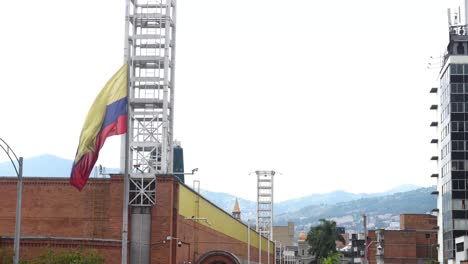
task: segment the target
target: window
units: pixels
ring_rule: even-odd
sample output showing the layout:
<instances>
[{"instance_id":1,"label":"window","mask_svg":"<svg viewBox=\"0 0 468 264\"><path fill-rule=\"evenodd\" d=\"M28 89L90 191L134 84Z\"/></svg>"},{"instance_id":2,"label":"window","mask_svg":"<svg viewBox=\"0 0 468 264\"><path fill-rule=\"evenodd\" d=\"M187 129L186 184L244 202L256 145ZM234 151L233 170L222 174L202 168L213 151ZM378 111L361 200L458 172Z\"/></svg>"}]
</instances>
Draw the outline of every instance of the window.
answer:
<instances>
[{"instance_id":1,"label":"window","mask_svg":"<svg viewBox=\"0 0 468 264\"><path fill-rule=\"evenodd\" d=\"M464 190L465 188L465 181L463 180L452 180L452 186L453 190Z\"/></svg>"},{"instance_id":2,"label":"window","mask_svg":"<svg viewBox=\"0 0 468 264\"><path fill-rule=\"evenodd\" d=\"M462 55L465 53L465 49L463 45L463 43L458 43L457 50L457 54Z\"/></svg>"},{"instance_id":3,"label":"window","mask_svg":"<svg viewBox=\"0 0 468 264\"><path fill-rule=\"evenodd\" d=\"M461 243L457 243L456 246L456 250L457 252L461 252L464 251L464 244L462 241Z\"/></svg>"},{"instance_id":4,"label":"window","mask_svg":"<svg viewBox=\"0 0 468 264\"><path fill-rule=\"evenodd\" d=\"M455 152L460 152L465 151L465 141L452 141L452 151Z\"/></svg>"},{"instance_id":5,"label":"window","mask_svg":"<svg viewBox=\"0 0 468 264\"><path fill-rule=\"evenodd\" d=\"M453 208L451 209L456 210L466 210L466 203L465 199L453 199L452 202Z\"/></svg>"},{"instance_id":6,"label":"window","mask_svg":"<svg viewBox=\"0 0 468 264\"><path fill-rule=\"evenodd\" d=\"M451 124L452 128L452 132L465 132L465 128L467 128L468 122L460 121L452 121Z\"/></svg>"},{"instance_id":7,"label":"window","mask_svg":"<svg viewBox=\"0 0 468 264\"><path fill-rule=\"evenodd\" d=\"M451 165L452 171L464 171L465 169L465 162L462 160L452 160L452 167Z\"/></svg>"},{"instance_id":8,"label":"window","mask_svg":"<svg viewBox=\"0 0 468 264\"><path fill-rule=\"evenodd\" d=\"M453 113L458 113L463 112L463 105L462 103L454 102L456 103L451 103L451 108Z\"/></svg>"},{"instance_id":9,"label":"window","mask_svg":"<svg viewBox=\"0 0 468 264\"><path fill-rule=\"evenodd\" d=\"M450 89L451 87L451 93L454 94L463 94L464 92L464 85L460 83L453 83L455 84L451 84Z\"/></svg>"}]
</instances>

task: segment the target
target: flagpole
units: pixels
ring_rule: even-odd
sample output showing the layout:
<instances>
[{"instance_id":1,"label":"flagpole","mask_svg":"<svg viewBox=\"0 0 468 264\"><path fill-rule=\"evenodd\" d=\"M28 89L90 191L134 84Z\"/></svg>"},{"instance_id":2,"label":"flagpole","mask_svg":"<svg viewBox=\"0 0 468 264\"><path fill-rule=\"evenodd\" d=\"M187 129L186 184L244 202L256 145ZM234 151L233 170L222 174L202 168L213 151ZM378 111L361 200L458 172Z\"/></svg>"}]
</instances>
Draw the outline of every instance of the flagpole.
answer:
<instances>
[{"instance_id":1,"label":"flagpole","mask_svg":"<svg viewBox=\"0 0 468 264\"><path fill-rule=\"evenodd\" d=\"M129 134L131 130L130 125L130 115L129 106L130 102L129 83L130 76L129 75L129 67L127 64L127 117L126 124L127 130L125 134L125 161L124 172L123 179L124 177L123 198L123 216L122 239L122 264L127 264L127 257L128 249L127 251L128 239L128 218L129 196L129 138Z\"/></svg>"},{"instance_id":2,"label":"flagpole","mask_svg":"<svg viewBox=\"0 0 468 264\"><path fill-rule=\"evenodd\" d=\"M124 177L123 197L123 211L122 242L122 253L121 264L127 264L128 242L128 218L129 196L129 143L130 137L129 135L131 131L130 122L131 115L130 108L130 100L131 96L130 89L130 64L129 39L128 41L129 33L129 19L130 5L129 0L125 0L125 23L124 46L124 61L127 65L127 112L126 127L126 131L123 144L122 144L125 149L124 152L124 172L123 179Z\"/></svg>"}]
</instances>

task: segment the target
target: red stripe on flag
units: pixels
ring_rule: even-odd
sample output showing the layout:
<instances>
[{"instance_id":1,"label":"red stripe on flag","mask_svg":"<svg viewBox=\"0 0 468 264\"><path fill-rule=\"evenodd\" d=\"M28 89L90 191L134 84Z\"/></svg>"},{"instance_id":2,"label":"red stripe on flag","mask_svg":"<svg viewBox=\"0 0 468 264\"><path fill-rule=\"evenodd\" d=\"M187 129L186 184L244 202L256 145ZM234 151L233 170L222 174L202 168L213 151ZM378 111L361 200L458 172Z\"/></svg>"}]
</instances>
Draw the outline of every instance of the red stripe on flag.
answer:
<instances>
[{"instance_id":1,"label":"red stripe on flag","mask_svg":"<svg viewBox=\"0 0 468 264\"><path fill-rule=\"evenodd\" d=\"M70 180L71 184L81 191L84 187L95 164L99 156L99 152L108 137L115 135L118 135L126 133L126 119L127 115L120 115L115 122L110 124L101 130L101 131L97 136L95 145L96 147L94 152L90 152L84 155L77 164L73 167Z\"/></svg>"}]
</instances>

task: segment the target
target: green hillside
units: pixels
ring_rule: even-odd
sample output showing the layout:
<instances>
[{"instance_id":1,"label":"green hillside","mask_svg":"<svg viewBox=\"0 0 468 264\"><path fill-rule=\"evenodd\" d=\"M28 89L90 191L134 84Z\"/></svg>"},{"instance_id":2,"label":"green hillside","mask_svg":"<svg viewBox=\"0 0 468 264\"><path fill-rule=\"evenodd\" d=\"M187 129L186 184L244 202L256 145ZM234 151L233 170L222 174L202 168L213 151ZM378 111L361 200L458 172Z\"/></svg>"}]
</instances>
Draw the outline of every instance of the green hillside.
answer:
<instances>
[{"instance_id":1,"label":"green hillside","mask_svg":"<svg viewBox=\"0 0 468 264\"><path fill-rule=\"evenodd\" d=\"M366 213L369 221L370 227L398 228L399 219L399 215L405 213L428 213L434 208L436 208L436 196L430 194L436 187L429 187L406 192L397 193L385 196L370 198L364 198L346 202L342 202L332 205L311 205L294 212L274 216L276 224L284 225L289 221L295 222L297 226L304 228L310 225L314 225L318 223L318 219L324 218L336 220L339 225L352 229L359 229L360 221L362 213Z\"/></svg>"}]
</instances>

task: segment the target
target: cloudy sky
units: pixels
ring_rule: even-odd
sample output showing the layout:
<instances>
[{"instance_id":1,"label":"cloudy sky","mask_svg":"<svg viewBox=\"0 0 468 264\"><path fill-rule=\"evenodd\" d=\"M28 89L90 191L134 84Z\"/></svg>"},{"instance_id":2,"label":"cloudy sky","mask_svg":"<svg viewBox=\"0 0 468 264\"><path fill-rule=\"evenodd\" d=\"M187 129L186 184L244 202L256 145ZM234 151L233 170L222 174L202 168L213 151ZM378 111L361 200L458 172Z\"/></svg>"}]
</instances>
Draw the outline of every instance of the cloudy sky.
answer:
<instances>
[{"instance_id":1,"label":"cloudy sky","mask_svg":"<svg viewBox=\"0 0 468 264\"><path fill-rule=\"evenodd\" d=\"M438 99L428 91L437 84L438 68L428 69L428 62L436 63L448 41L446 1L434 0L354 0L315 1L307 0L178 0L175 118L175 135L184 147L186 169L199 168L198 174L186 178L190 186L195 178L201 181L201 188L228 193L255 200L256 185L255 176L248 173L258 170L273 170L283 173L275 178L275 201L340 189L353 192L372 192L383 191L402 184L432 185L437 183L428 176L436 171L436 164L428 159L437 153L436 147L429 144L431 138L437 137L437 131L428 125L438 117L428 109ZM7 141L19 155L29 157L47 153L73 160L84 118L93 100L107 80L123 64L124 22L124 1L101 0L97 1L22 0L2 2L0 23L2 37L0 43L0 137ZM114 137L107 141L98 163L108 167L119 167L120 138ZM7 159L0 155L0 162Z\"/></svg>"}]
</instances>

